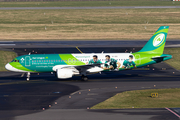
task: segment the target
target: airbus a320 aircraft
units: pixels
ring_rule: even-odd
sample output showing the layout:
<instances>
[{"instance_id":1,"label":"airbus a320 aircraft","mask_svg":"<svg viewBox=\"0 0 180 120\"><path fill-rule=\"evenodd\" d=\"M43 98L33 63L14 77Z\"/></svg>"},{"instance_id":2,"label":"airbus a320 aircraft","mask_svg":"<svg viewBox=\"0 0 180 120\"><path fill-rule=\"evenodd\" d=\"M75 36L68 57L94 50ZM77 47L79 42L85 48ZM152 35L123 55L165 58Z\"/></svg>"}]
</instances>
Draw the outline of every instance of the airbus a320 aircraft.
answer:
<instances>
[{"instance_id":1,"label":"airbus a320 aircraft","mask_svg":"<svg viewBox=\"0 0 180 120\"><path fill-rule=\"evenodd\" d=\"M54 72L55 72L57 76L57 78L62 79L70 78L75 75L81 75L82 80L86 81L87 80L87 76L86 75L94 73L96 73L104 71L115 71L124 70L142 67L148 65L154 64L163 61L167 60L172 58L172 56L167 54L163 54L165 44L169 26L161 26L141 50L137 52L133 53L104 53L82 54L33 54L25 55L17 57L10 62L11 63L6 64L5 68L10 71L19 72L26 72L27 74L27 79L28 81L30 77L30 73Z\"/></svg>"}]
</instances>

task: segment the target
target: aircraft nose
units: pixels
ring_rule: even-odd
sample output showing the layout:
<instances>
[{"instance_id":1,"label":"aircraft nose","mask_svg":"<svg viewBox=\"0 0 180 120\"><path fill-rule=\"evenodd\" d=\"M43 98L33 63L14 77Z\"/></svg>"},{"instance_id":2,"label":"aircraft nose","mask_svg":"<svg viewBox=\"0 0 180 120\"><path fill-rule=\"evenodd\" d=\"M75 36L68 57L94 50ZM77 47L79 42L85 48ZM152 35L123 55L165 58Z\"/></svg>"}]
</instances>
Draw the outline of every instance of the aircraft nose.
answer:
<instances>
[{"instance_id":1,"label":"aircraft nose","mask_svg":"<svg viewBox=\"0 0 180 120\"><path fill-rule=\"evenodd\" d=\"M10 71L11 71L12 67L8 62L5 66L6 69Z\"/></svg>"}]
</instances>

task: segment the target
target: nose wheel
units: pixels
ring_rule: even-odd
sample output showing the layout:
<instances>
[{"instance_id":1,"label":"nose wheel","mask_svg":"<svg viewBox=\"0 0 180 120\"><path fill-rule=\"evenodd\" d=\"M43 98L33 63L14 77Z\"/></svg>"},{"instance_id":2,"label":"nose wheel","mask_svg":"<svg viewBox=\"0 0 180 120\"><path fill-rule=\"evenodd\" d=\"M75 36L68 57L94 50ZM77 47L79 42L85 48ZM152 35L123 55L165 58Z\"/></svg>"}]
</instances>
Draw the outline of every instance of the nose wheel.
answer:
<instances>
[{"instance_id":1,"label":"nose wheel","mask_svg":"<svg viewBox=\"0 0 180 120\"><path fill-rule=\"evenodd\" d=\"M88 81L88 77L83 75L81 77L82 81Z\"/></svg>"}]
</instances>

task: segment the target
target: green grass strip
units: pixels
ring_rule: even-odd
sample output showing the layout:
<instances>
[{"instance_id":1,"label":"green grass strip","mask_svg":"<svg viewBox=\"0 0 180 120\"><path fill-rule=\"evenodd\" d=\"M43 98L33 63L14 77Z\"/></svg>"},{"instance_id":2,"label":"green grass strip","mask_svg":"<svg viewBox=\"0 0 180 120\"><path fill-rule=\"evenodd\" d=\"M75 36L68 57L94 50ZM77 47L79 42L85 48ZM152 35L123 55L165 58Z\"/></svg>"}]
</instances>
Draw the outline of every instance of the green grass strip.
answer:
<instances>
[{"instance_id":1,"label":"green grass strip","mask_svg":"<svg viewBox=\"0 0 180 120\"><path fill-rule=\"evenodd\" d=\"M16 57L16 53L15 52L7 51L0 51L0 71L6 71L5 66L5 65L11 61Z\"/></svg>"},{"instance_id":2,"label":"green grass strip","mask_svg":"<svg viewBox=\"0 0 180 120\"><path fill-rule=\"evenodd\" d=\"M0 2L0 7L89 7L106 6L138 6L176 6L180 5L180 2L174 2L170 0L166 1L158 0L135 0L121 0L117 1L68 1L50 2Z\"/></svg>"},{"instance_id":3,"label":"green grass strip","mask_svg":"<svg viewBox=\"0 0 180 120\"><path fill-rule=\"evenodd\" d=\"M164 52L165 54L169 54L173 56L173 58L167 61L165 61L165 62L174 68L178 70L180 70L180 59L179 58L180 48L165 48Z\"/></svg>"},{"instance_id":4,"label":"green grass strip","mask_svg":"<svg viewBox=\"0 0 180 120\"><path fill-rule=\"evenodd\" d=\"M128 91L116 94L116 95L108 99L103 102L96 105L91 108L92 109L111 109L128 108L155 108L176 107L180 107L180 101L179 103L180 97L180 88L176 88L172 89L154 89L142 90ZM151 98L151 93L158 93L159 96L156 98Z\"/></svg>"}]
</instances>

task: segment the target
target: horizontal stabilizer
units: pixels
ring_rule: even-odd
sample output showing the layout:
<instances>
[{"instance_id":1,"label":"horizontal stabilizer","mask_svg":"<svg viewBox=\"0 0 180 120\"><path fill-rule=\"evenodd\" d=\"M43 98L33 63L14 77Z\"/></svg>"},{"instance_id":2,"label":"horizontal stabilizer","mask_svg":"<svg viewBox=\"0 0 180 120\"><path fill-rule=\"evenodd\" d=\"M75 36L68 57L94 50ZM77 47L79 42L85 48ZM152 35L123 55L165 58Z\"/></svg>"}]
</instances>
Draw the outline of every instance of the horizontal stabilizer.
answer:
<instances>
[{"instance_id":1,"label":"horizontal stabilizer","mask_svg":"<svg viewBox=\"0 0 180 120\"><path fill-rule=\"evenodd\" d=\"M159 57L155 57L151 58L153 60L157 62L159 62L163 61L164 57L165 58L170 56L163 56Z\"/></svg>"}]
</instances>

